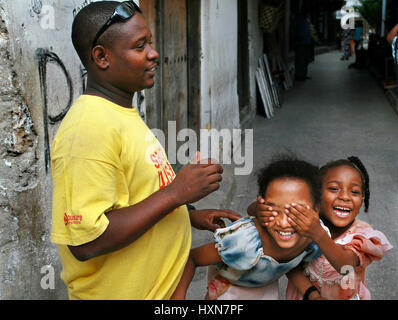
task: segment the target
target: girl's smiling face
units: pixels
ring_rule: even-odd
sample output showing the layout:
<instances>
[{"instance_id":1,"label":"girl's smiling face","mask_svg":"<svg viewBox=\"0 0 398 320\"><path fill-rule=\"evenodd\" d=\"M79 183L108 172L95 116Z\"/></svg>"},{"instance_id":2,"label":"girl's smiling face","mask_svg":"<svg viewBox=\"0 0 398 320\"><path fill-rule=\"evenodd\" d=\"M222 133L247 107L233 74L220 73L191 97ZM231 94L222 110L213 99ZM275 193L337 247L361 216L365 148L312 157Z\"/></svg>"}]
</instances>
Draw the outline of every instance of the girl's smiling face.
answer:
<instances>
[{"instance_id":1,"label":"girl's smiling face","mask_svg":"<svg viewBox=\"0 0 398 320\"><path fill-rule=\"evenodd\" d=\"M346 165L343 165L328 169L322 181L322 190L321 213L322 217L328 220L333 226L340 227L345 227L351 224L359 213L363 201L362 184L361 176L357 170L350 166Z\"/></svg>"},{"instance_id":2,"label":"girl's smiling face","mask_svg":"<svg viewBox=\"0 0 398 320\"><path fill-rule=\"evenodd\" d=\"M295 202L313 207L313 200L311 194L311 190L307 182L303 180L295 178L279 178L270 182L267 188L264 198L265 204L271 206L278 214L273 221L267 226L267 230L272 239L280 248L287 249L303 245L309 240L301 236L296 232L289 222L287 216L284 211L285 210L284 205Z\"/></svg>"}]
</instances>

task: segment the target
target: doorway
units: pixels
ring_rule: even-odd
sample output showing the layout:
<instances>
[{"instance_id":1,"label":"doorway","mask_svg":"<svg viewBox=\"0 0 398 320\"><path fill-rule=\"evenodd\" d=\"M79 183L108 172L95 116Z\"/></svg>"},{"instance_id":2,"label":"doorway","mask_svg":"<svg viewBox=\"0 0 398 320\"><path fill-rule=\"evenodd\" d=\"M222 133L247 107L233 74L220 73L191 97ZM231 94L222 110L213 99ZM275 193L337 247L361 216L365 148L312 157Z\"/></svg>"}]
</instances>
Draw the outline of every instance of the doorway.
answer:
<instances>
[{"instance_id":1,"label":"doorway","mask_svg":"<svg viewBox=\"0 0 398 320\"><path fill-rule=\"evenodd\" d=\"M249 58L249 54L248 23L248 4L247 0L238 0L238 46L237 44L238 52L238 91L239 103L240 119L243 119L248 112L250 112L250 89L249 87L250 83Z\"/></svg>"},{"instance_id":2,"label":"doorway","mask_svg":"<svg viewBox=\"0 0 398 320\"><path fill-rule=\"evenodd\" d=\"M175 149L185 142L174 141L176 148L168 148L168 138L173 139L180 130L188 128L198 133L200 121L200 0L140 0L140 6L149 23L153 38L153 43L160 56L158 73L155 80L155 87L145 92L146 106L146 115L147 123L150 128L161 129L165 135L165 149L168 154L169 160L175 169L182 167L176 160Z\"/></svg>"}]
</instances>

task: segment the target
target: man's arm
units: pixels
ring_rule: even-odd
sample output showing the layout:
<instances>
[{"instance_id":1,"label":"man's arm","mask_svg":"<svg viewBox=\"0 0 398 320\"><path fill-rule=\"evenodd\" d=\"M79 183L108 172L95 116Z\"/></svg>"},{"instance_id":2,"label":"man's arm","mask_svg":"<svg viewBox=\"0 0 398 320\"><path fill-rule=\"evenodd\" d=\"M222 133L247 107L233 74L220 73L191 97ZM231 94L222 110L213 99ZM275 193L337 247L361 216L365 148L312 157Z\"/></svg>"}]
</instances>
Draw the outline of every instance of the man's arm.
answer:
<instances>
[{"instance_id":1,"label":"man's arm","mask_svg":"<svg viewBox=\"0 0 398 320\"><path fill-rule=\"evenodd\" d=\"M69 246L70 252L80 261L85 261L104 254L118 250L128 245L136 240L169 213L180 206L197 201L219 188L219 183L222 179L221 174L223 170L219 164L189 164L181 170L171 184L153 194L137 204L124 208L111 211L105 214L109 221L109 225L102 235L90 242L79 246Z\"/></svg>"},{"instance_id":2,"label":"man's arm","mask_svg":"<svg viewBox=\"0 0 398 320\"><path fill-rule=\"evenodd\" d=\"M225 227L225 222L221 219L225 218L228 219L232 222L242 218L238 213L232 210L224 209L211 209L197 210L192 206L188 206L189 213L192 226L197 229L202 230L207 230L213 232L217 229Z\"/></svg>"}]
</instances>

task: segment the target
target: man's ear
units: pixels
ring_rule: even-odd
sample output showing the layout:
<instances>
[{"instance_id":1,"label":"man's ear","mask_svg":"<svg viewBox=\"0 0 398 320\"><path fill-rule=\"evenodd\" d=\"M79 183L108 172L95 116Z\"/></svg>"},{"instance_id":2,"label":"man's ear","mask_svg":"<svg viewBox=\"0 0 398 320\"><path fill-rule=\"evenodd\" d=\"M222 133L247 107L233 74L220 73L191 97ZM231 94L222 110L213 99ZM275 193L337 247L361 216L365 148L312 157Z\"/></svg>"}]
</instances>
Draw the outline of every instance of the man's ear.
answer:
<instances>
[{"instance_id":1,"label":"man's ear","mask_svg":"<svg viewBox=\"0 0 398 320\"><path fill-rule=\"evenodd\" d=\"M319 217L320 209L320 204L316 205L316 207L315 205L314 210L318 215Z\"/></svg>"},{"instance_id":2,"label":"man's ear","mask_svg":"<svg viewBox=\"0 0 398 320\"><path fill-rule=\"evenodd\" d=\"M107 53L107 49L105 48L101 45L96 45L91 51L91 57L94 64L95 65L102 70L106 70L109 66L110 62L109 61L109 57Z\"/></svg>"}]
</instances>

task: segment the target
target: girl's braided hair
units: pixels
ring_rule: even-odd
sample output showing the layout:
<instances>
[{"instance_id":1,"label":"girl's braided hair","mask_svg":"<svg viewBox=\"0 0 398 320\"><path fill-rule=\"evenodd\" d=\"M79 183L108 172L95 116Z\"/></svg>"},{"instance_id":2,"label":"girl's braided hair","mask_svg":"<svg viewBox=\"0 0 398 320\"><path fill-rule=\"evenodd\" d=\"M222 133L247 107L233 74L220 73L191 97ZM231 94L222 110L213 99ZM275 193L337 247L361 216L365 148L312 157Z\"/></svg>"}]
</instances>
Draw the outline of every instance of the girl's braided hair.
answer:
<instances>
[{"instance_id":1,"label":"girl's braided hair","mask_svg":"<svg viewBox=\"0 0 398 320\"><path fill-rule=\"evenodd\" d=\"M362 183L363 196L364 200L365 212L368 212L370 195L369 184L369 176L367 171L365 167L359 158L352 155L350 158L333 161L328 163L320 169L321 177L322 180L329 169L344 165L350 166L358 171L361 177Z\"/></svg>"}]
</instances>

